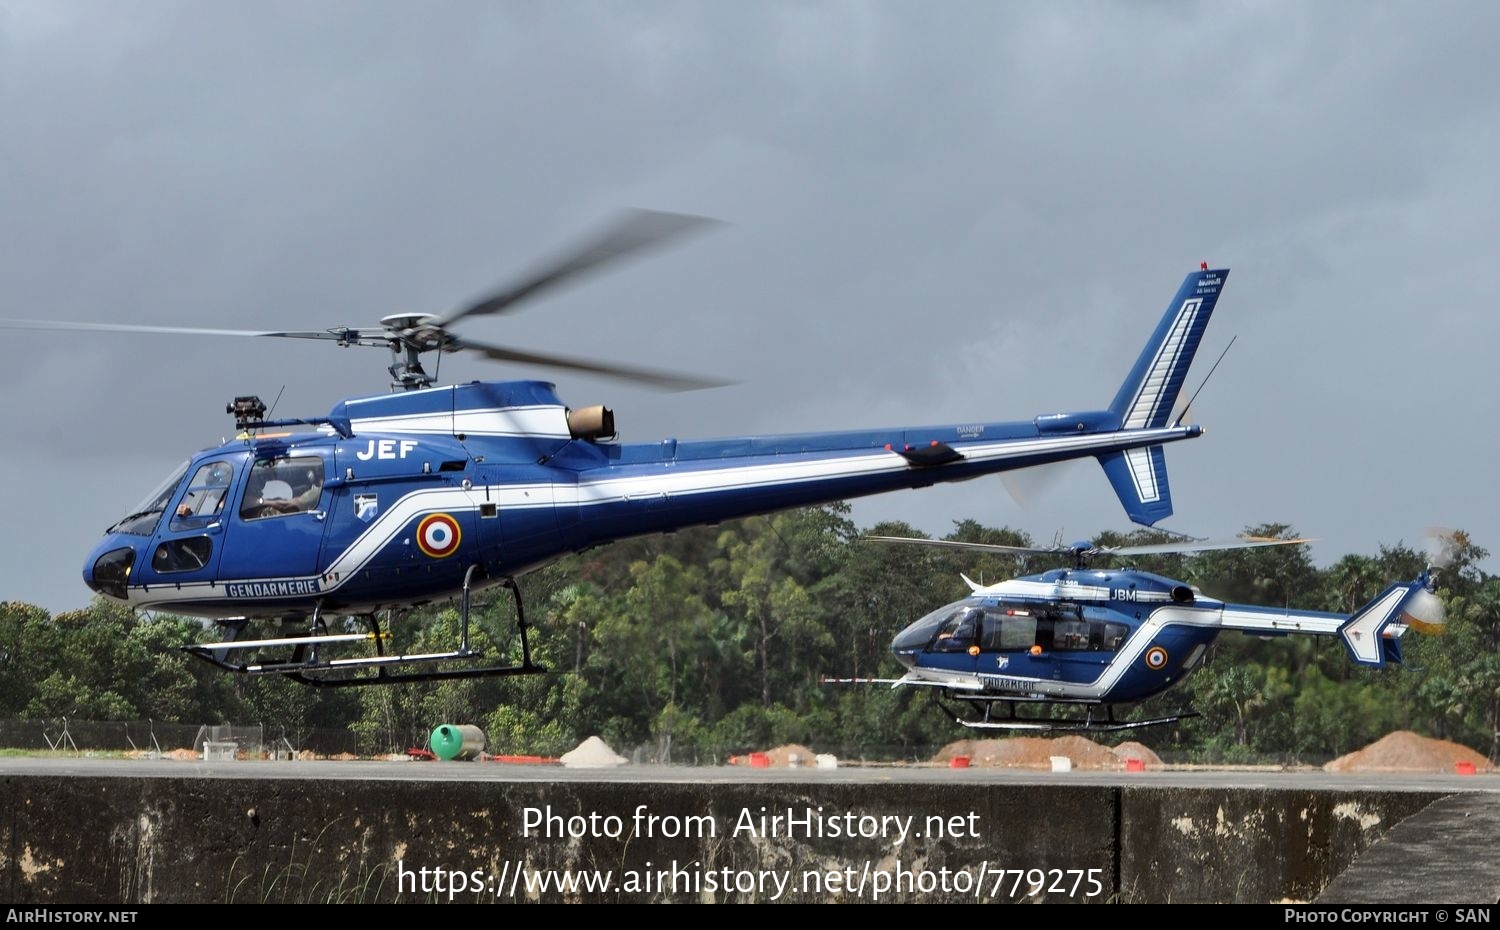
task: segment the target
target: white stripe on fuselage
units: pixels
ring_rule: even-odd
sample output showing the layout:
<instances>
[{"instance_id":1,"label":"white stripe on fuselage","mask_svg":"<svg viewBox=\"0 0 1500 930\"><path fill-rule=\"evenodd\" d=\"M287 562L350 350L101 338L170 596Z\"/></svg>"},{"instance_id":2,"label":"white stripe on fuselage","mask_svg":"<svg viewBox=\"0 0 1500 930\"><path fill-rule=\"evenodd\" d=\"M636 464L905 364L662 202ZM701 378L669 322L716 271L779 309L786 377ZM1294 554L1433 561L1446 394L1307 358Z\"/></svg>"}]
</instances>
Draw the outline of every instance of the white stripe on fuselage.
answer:
<instances>
[{"instance_id":1,"label":"white stripe on fuselage","mask_svg":"<svg viewBox=\"0 0 1500 930\"><path fill-rule=\"evenodd\" d=\"M698 463L709 464L712 460L688 460L663 463L643 463L642 467L659 467L659 471L625 477L607 474L594 478L589 470L581 473L577 487L557 485L557 503L585 505L629 500L641 496L681 496L825 480L914 471L904 458L883 449L866 453L801 460L788 456L764 456L773 459L793 459L718 468L697 468ZM956 446L965 463L986 463L1033 455L1118 447L1122 440L1120 432L1085 436L1053 437ZM1153 444L1184 435L1180 429L1162 428L1130 434L1130 443ZM619 466L608 466L599 471L616 471Z\"/></svg>"}]
</instances>

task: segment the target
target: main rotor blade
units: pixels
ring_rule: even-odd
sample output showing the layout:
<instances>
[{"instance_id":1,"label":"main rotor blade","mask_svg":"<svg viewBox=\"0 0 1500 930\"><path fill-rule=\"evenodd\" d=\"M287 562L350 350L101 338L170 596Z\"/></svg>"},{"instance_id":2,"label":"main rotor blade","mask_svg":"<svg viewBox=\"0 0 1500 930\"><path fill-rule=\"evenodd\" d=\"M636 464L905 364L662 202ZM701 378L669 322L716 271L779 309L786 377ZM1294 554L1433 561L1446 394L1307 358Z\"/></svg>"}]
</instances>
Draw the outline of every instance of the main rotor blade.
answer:
<instances>
[{"instance_id":1,"label":"main rotor blade","mask_svg":"<svg viewBox=\"0 0 1500 930\"><path fill-rule=\"evenodd\" d=\"M515 362L589 372L646 384L670 391L685 391L727 386L734 382L636 367L616 365L546 354L523 352L474 342L465 338L454 337L449 348L476 351L496 361Z\"/></svg>"},{"instance_id":2,"label":"main rotor blade","mask_svg":"<svg viewBox=\"0 0 1500 930\"><path fill-rule=\"evenodd\" d=\"M543 266L515 284L495 292L455 312L438 322L438 326L445 328L460 320L471 316L502 313L518 303L634 252L661 245L688 232L720 224L715 220L697 216L640 210L628 212L602 233L562 257Z\"/></svg>"},{"instance_id":3,"label":"main rotor blade","mask_svg":"<svg viewBox=\"0 0 1500 930\"><path fill-rule=\"evenodd\" d=\"M384 344L386 340L383 333L368 333L357 330L299 331L260 331L99 323L0 319L0 328L159 334L208 335L217 336L302 338L351 342L361 342L367 340L378 340L378 344Z\"/></svg>"}]
</instances>

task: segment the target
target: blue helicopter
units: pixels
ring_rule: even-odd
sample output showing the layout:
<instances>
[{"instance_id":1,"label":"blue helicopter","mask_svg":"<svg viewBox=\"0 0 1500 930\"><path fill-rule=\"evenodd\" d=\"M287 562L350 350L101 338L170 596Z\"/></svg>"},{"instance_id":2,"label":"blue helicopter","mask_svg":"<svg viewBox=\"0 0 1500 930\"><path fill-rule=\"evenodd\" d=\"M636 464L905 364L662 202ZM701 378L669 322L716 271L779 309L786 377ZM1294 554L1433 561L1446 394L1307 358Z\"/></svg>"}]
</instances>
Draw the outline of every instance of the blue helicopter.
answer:
<instances>
[{"instance_id":1,"label":"blue helicopter","mask_svg":"<svg viewBox=\"0 0 1500 930\"><path fill-rule=\"evenodd\" d=\"M1339 638L1352 662L1373 669L1402 662L1401 638L1409 629L1440 634L1445 624L1443 603L1434 592L1436 572L1443 566L1442 552L1432 552L1429 566L1417 579L1391 584L1352 615L1228 603L1207 596L1189 584L1139 569L1089 569L1089 559L1301 544L1310 540L1253 537L1103 548L1082 541L1069 546L1027 547L870 535L871 541L915 544L1014 555L1071 555L1075 565L983 586L962 575L971 593L916 620L895 636L890 651L907 672L899 679L831 679L838 683L877 683L930 689L964 727L999 730L1109 732L1174 723L1197 714L1192 711L1147 719L1122 719L1136 705L1175 686L1203 664L1208 648L1224 629L1261 637L1309 635ZM1062 706L1064 714L1046 717L1026 711Z\"/></svg>"},{"instance_id":2,"label":"blue helicopter","mask_svg":"<svg viewBox=\"0 0 1500 930\"><path fill-rule=\"evenodd\" d=\"M260 399L240 396L228 406L238 433L223 445L194 454L108 530L83 565L83 579L92 590L126 605L220 620L221 639L191 647L191 653L233 673L284 675L310 685L333 686L535 673L518 578L561 557L624 538L1084 457L1096 457L1131 519L1147 526L1173 513L1163 446L1202 434L1173 410L1228 273L1203 266L1186 276L1111 403L1103 409L1043 415L1020 421L629 444L617 442L613 411L603 406L572 408L549 382L525 380L438 385L420 363L425 354L465 351L491 358L591 372L676 390L724 383L660 371L512 350L457 335L453 324L499 313L620 258L709 225L702 218L637 210L527 277L442 317L425 314L387 316L378 328L275 332L9 320L0 325L27 328L314 339L390 349L392 392L344 399L324 417L272 420ZM379 616L392 620L415 606L458 599L462 630L453 649L431 654L389 654ZM499 584L514 596L522 652L519 663L487 664L469 637L470 594ZM291 635L252 638L249 623L280 620ZM332 657L357 645L362 655Z\"/></svg>"}]
</instances>

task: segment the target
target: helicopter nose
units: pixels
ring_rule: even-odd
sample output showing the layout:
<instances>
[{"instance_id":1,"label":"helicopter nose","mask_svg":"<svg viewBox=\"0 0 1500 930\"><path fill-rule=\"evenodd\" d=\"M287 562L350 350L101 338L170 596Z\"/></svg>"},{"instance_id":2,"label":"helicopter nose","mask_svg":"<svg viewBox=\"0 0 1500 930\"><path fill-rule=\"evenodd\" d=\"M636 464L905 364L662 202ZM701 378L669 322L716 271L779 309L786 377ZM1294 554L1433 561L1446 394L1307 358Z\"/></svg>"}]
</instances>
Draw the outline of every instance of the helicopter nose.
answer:
<instances>
[{"instance_id":1,"label":"helicopter nose","mask_svg":"<svg viewBox=\"0 0 1500 930\"><path fill-rule=\"evenodd\" d=\"M136 553L133 547L126 546L112 549L105 552L84 569L83 575L85 583L96 592L122 601L127 599L127 585L130 572L134 562Z\"/></svg>"},{"instance_id":2,"label":"helicopter nose","mask_svg":"<svg viewBox=\"0 0 1500 930\"><path fill-rule=\"evenodd\" d=\"M900 632L892 641L890 648L893 656L907 669L914 669L918 654L928 646L942 621L942 616L929 615L911 624Z\"/></svg>"}]
</instances>

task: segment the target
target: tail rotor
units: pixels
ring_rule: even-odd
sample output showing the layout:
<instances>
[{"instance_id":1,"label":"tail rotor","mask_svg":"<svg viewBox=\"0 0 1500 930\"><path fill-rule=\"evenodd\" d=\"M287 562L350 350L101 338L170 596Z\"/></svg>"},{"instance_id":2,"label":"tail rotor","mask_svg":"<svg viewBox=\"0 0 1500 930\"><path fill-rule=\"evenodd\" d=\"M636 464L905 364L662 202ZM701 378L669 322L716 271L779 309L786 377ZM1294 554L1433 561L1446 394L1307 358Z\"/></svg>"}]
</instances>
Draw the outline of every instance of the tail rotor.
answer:
<instances>
[{"instance_id":1,"label":"tail rotor","mask_svg":"<svg viewBox=\"0 0 1500 930\"><path fill-rule=\"evenodd\" d=\"M1449 528L1431 527L1426 532L1427 541L1425 548L1428 565L1421 578L1422 587L1414 591L1402 608L1402 621L1424 634L1439 635L1446 631L1446 610L1444 602L1435 592L1438 574L1453 564L1461 546L1458 532Z\"/></svg>"}]
</instances>

